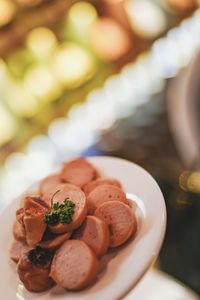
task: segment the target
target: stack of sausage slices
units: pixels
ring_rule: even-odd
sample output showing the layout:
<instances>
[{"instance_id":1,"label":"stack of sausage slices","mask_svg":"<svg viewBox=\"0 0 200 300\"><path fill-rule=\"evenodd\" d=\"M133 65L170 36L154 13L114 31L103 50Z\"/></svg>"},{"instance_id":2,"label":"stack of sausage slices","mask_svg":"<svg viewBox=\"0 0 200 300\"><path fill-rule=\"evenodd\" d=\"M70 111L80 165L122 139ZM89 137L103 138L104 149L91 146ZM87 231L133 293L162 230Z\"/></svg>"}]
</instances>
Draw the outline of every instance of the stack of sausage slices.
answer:
<instances>
[{"instance_id":1,"label":"stack of sausage slices","mask_svg":"<svg viewBox=\"0 0 200 300\"><path fill-rule=\"evenodd\" d=\"M117 247L126 242L129 238L135 234L137 227L136 218L133 211L130 207L128 201L119 181L115 179L101 177L99 173L93 165L83 158L79 158L64 164L60 173L51 175L41 181L37 193L24 196L21 202L23 206L16 211L16 219L13 226L14 241L11 247L10 252L11 259L17 263L17 269L19 277L27 289L34 292L38 292L46 290L57 284L61 287L70 290L80 290L91 284L97 276L99 259L111 248Z\"/></svg>"}]
</instances>

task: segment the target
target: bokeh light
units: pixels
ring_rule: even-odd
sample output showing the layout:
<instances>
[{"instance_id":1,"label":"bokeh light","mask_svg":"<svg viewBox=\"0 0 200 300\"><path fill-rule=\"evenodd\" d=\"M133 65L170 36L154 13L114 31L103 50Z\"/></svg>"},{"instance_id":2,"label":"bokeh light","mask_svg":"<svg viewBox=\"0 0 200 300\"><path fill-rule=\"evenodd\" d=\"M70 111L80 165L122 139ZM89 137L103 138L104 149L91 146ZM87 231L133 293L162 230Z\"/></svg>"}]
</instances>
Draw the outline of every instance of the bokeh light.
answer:
<instances>
[{"instance_id":1,"label":"bokeh light","mask_svg":"<svg viewBox=\"0 0 200 300\"><path fill-rule=\"evenodd\" d=\"M51 101L55 100L60 96L62 91L61 90L60 86L56 79L53 75L52 72L45 67L41 66L36 66L34 67L28 71L25 77L24 82L25 87L29 90L32 95L39 99L46 101Z\"/></svg>"},{"instance_id":2,"label":"bokeh light","mask_svg":"<svg viewBox=\"0 0 200 300\"><path fill-rule=\"evenodd\" d=\"M75 3L72 7L71 7L67 16L67 20L69 20L69 22L75 33L80 34L86 33L93 24L97 17L97 12L94 6L91 4L87 2L81 2L83 1Z\"/></svg>"},{"instance_id":3,"label":"bokeh light","mask_svg":"<svg viewBox=\"0 0 200 300\"><path fill-rule=\"evenodd\" d=\"M79 86L86 82L94 74L95 70L95 62L92 56L82 48L75 44L71 43L65 43L58 49L56 55L55 53L54 61L52 65L53 69L58 80L67 88L71 89Z\"/></svg>"},{"instance_id":4,"label":"bokeh light","mask_svg":"<svg viewBox=\"0 0 200 300\"><path fill-rule=\"evenodd\" d=\"M118 59L125 55L130 49L131 46L129 36L127 32L115 21L111 19L107 18L104 17L96 21L92 28L91 29L91 43L93 48L98 56L104 60L113 61Z\"/></svg>"},{"instance_id":5,"label":"bokeh light","mask_svg":"<svg viewBox=\"0 0 200 300\"><path fill-rule=\"evenodd\" d=\"M3 144L8 142L9 141L13 138L15 134L17 129L17 125L13 117L12 116L4 106L0 104L0 134L0 145L4 145Z\"/></svg>"},{"instance_id":6,"label":"bokeh light","mask_svg":"<svg viewBox=\"0 0 200 300\"><path fill-rule=\"evenodd\" d=\"M13 18L15 14L15 10L16 12L15 6L11 1L7 0L0 0L0 27L5 25L9 23Z\"/></svg>"},{"instance_id":7,"label":"bokeh light","mask_svg":"<svg viewBox=\"0 0 200 300\"><path fill-rule=\"evenodd\" d=\"M50 29L43 27L38 27L40 28L33 29L29 34L27 37L26 42L28 49L30 49L35 56L40 60L46 60L52 54L56 47L57 43L57 39L54 33Z\"/></svg>"},{"instance_id":8,"label":"bokeh light","mask_svg":"<svg viewBox=\"0 0 200 300\"><path fill-rule=\"evenodd\" d=\"M151 1L147 0L127 0L125 6L127 14L129 18L130 23L134 31L140 36L149 39L153 39L155 38L162 33L167 29L167 20L165 15L161 8L155 3Z\"/></svg>"}]
</instances>

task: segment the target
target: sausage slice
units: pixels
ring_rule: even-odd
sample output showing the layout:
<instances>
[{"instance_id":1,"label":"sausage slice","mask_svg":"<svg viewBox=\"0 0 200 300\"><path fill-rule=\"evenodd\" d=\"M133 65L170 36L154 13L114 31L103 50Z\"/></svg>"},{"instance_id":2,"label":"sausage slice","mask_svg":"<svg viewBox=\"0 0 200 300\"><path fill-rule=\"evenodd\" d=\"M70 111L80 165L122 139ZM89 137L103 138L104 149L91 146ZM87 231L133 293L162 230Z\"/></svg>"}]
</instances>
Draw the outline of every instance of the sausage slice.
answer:
<instances>
[{"instance_id":1,"label":"sausage slice","mask_svg":"<svg viewBox=\"0 0 200 300\"><path fill-rule=\"evenodd\" d=\"M123 203L119 201L110 201L104 203L96 209L95 213L95 217L96 216L106 222L109 228L110 232L110 247L116 247L121 245L124 243L136 232L137 226L136 218L133 212L130 207Z\"/></svg>"},{"instance_id":2,"label":"sausage slice","mask_svg":"<svg viewBox=\"0 0 200 300\"><path fill-rule=\"evenodd\" d=\"M31 250L22 255L18 263L17 271L20 279L23 283L26 288L30 291L37 292L41 292L47 290L53 286L54 284L53 280L49 277L50 267L52 258L52 254L46 250L38 247L36 248Z\"/></svg>"},{"instance_id":3,"label":"sausage slice","mask_svg":"<svg viewBox=\"0 0 200 300\"><path fill-rule=\"evenodd\" d=\"M41 240L44 233L46 229L46 225L44 222L44 217L47 212L48 212L49 208L46 203L39 198L35 197L31 197L27 196L25 200L24 205L24 219L23 217L26 234L26 240L28 245L33 246L37 245Z\"/></svg>"},{"instance_id":4,"label":"sausage slice","mask_svg":"<svg viewBox=\"0 0 200 300\"><path fill-rule=\"evenodd\" d=\"M53 198L53 203L63 203L65 199L69 199L71 201L75 204L74 210L74 214L72 216L72 222L69 224L63 224L59 223L55 225L50 226L50 230L55 233L59 234L62 233L69 232L78 227L79 227L86 217L87 213L87 206L85 194L83 192L79 187L69 184L65 184L65 186L63 186L59 192L57 192Z\"/></svg>"},{"instance_id":5,"label":"sausage slice","mask_svg":"<svg viewBox=\"0 0 200 300\"><path fill-rule=\"evenodd\" d=\"M126 204L128 204L128 201L124 192L118 187L113 185L103 184L98 186L95 189L90 192L87 198L88 210L89 214L94 214L94 212L98 206L99 206L105 202L110 201L120 201Z\"/></svg>"},{"instance_id":6,"label":"sausage slice","mask_svg":"<svg viewBox=\"0 0 200 300\"><path fill-rule=\"evenodd\" d=\"M108 227L106 223L100 219L94 216L87 216L85 220L81 226L76 230L73 236L74 239L78 239L83 241L98 255L96 256L101 256L105 254L109 246L110 239Z\"/></svg>"},{"instance_id":7,"label":"sausage slice","mask_svg":"<svg viewBox=\"0 0 200 300\"><path fill-rule=\"evenodd\" d=\"M41 195L43 200L50 204L51 199L53 195L56 191L56 190L59 186L61 183L60 175L58 174L55 174L48 176L41 181L39 187L39 191Z\"/></svg>"},{"instance_id":8,"label":"sausage slice","mask_svg":"<svg viewBox=\"0 0 200 300\"><path fill-rule=\"evenodd\" d=\"M25 242L26 240L26 236L25 229L23 224L16 220L13 225L13 234L15 239L19 241Z\"/></svg>"},{"instance_id":9,"label":"sausage slice","mask_svg":"<svg viewBox=\"0 0 200 300\"><path fill-rule=\"evenodd\" d=\"M97 274L98 265L98 261L96 256L92 250L82 241L78 240L68 240L58 249L54 257L52 262L50 275L57 284L62 287L69 290L78 290L84 288L90 284L95 278Z\"/></svg>"},{"instance_id":10,"label":"sausage slice","mask_svg":"<svg viewBox=\"0 0 200 300\"><path fill-rule=\"evenodd\" d=\"M32 248L25 243L20 241L16 241L15 239L12 244L10 250L10 257L13 261L17 263L22 255L27 252Z\"/></svg>"},{"instance_id":11,"label":"sausage slice","mask_svg":"<svg viewBox=\"0 0 200 300\"><path fill-rule=\"evenodd\" d=\"M68 232L63 234L57 235L56 235L52 233L51 234L52 236L47 239L42 241L41 243L40 241L40 247L45 249L52 250L58 249L64 242L70 238L71 234L71 232Z\"/></svg>"},{"instance_id":12,"label":"sausage slice","mask_svg":"<svg viewBox=\"0 0 200 300\"><path fill-rule=\"evenodd\" d=\"M82 187L92 180L93 180L98 176L96 170L88 161L83 158L80 158L73 160L65 164L64 164L63 168L61 172L61 180L65 182L66 182Z\"/></svg>"},{"instance_id":13,"label":"sausage slice","mask_svg":"<svg viewBox=\"0 0 200 300\"><path fill-rule=\"evenodd\" d=\"M97 178L97 179L90 182L83 187L83 190L85 193L87 195L98 186L103 184L107 184L116 186L120 188L121 188L121 185L119 181L115 179L111 178Z\"/></svg>"}]
</instances>

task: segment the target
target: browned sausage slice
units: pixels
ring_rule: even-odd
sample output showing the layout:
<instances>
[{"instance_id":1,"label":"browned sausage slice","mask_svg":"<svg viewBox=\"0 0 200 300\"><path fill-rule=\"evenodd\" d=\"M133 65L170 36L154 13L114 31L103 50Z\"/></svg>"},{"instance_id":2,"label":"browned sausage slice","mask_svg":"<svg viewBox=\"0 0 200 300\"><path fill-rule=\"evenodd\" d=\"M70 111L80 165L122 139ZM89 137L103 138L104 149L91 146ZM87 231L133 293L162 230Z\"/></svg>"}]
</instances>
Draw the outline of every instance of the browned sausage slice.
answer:
<instances>
[{"instance_id":1,"label":"browned sausage slice","mask_svg":"<svg viewBox=\"0 0 200 300\"><path fill-rule=\"evenodd\" d=\"M26 236L25 229L23 224L16 220L13 225L13 234L15 239L19 241L25 242L26 240Z\"/></svg>"},{"instance_id":2,"label":"browned sausage slice","mask_svg":"<svg viewBox=\"0 0 200 300\"><path fill-rule=\"evenodd\" d=\"M26 197L24 204L24 219L23 217L26 234L26 240L28 245L33 246L37 245L41 240L46 228L46 224L44 222L44 217L47 212L48 212L49 208L46 203L39 198L33 197Z\"/></svg>"},{"instance_id":3,"label":"browned sausage slice","mask_svg":"<svg viewBox=\"0 0 200 300\"><path fill-rule=\"evenodd\" d=\"M52 254L46 250L38 247L35 249L33 249L28 252L27 252L21 256L18 265L17 269L20 280L21 280L26 288L30 291L37 292L41 292L47 290L53 286L54 284L53 280L49 277L50 267L52 256Z\"/></svg>"},{"instance_id":4,"label":"browned sausage slice","mask_svg":"<svg viewBox=\"0 0 200 300\"><path fill-rule=\"evenodd\" d=\"M98 176L97 173L96 169L86 160L83 158L79 158L69 162L64 165L62 170L61 173L61 177L62 181L71 183L80 187L82 187L92 180L96 178Z\"/></svg>"},{"instance_id":5,"label":"browned sausage slice","mask_svg":"<svg viewBox=\"0 0 200 300\"><path fill-rule=\"evenodd\" d=\"M78 290L84 288L90 284L95 278L97 273L98 265L98 261L96 256L92 250L82 241L78 240L69 240L63 244L57 251L54 257L52 262L50 275L56 283L60 286L69 290Z\"/></svg>"},{"instance_id":6,"label":"browned sausage slice","mask_svg":"<svg viewBox=\"0 0 200 300\"><path fill-rule=\"evenodd\" d=\"M94 214L94 212L98 206L99 206L105 202L110 201L120 201L126 204L128 204L128 201L124 192L118 187L113 185L103 184L98 186L93 190L91 192L88 196L87 198L88 210L89 214Z\"/></svg>"},{"instance_id":7,"label":"browned sausage slice","mask_svg":"<svg viewBox=\"0 0 200 300\"><path fill-rule=\"evenodd\" d=\"M51 199L53 195L56 191L56 190L60 185L61 183L60 174L55 174L48 176L42 180L39 186L39 190L43 200L47 201L48 204L50 204Z\"/></svg>"},{"instance_id":8,"label":"browned sausage slice","mask_svg":"<svg viewBox=\"0 0 200 300\"><path fill-rule=\"evenodd\" d=\"M87 206L85 194L83 192L79 187L69 184L65 184L59 192L57 192L53 198L53 203L63 203L66 198L67 200L67 198L75 204L74 210L74 214L72 216L72 223L70 224L61 224L61 223L54 225L50 226L51 231L58 234L71 231L76 228L79 227L86 217L87 213Z\"/></svg>"},{"instance_id":9,"label":"browned sausage slice","mask_svg":"<svg viewBox=\"0 0 200 300\"><path fill-rule=\"evenodd\" d=\"M79 239L83 241L89 246L90 246L93 251L98 255L96 256L101 256L105 254L109 246L110 239L108 227L106 223L100 219L94 216L87 216L85 220L81 226L76 230L73 236L74 239Z\"/></svg>"},{"instance_id":10,"label":"browned sausage slice","mask_svg":"<svg viewBox=\"0 0 200 300\"><path fill-rule=\"evenodd\" d=\"M95 217L96 216L106 222L109 228L110 232L110 247L116 247L123 244L124 243L136 232L137 226L136 218L133 212L130 207L123 203L119 201L110 201L104 203L96 209L95 213Z\"/></svg>"},{"instance_id":11,"label":"browned sausage slice","mask_svg":"<svg viewBox=\"0 0 200 300\"><path fill-rule=\"evenodd\" d=\"M69 232L62 234L58 235L54 235L53 237L41 242L40 243L40 247L45 248L43 249L54 250L60 247L64 242L70 238L71 234L71 232Z\"/></svg>"},{"instance_id":12,"label":"browned sausage slice","mask_svg":"<svg viewBox=\"0 0 200 300\"><path fill-rule=\"evenodd\" d=\"M13 261L17 263L22 255L27 252L31 249L31 247L24 243L19 241L13 241L13 242L10 249L10 257Z\"/></svg>"},{"instance_id":13,"label":"browned sausage slice","mask_svg":"<svg viewBox=\"0 0 200 300\"><path fill-rule=\"evenodd\" d=\"M103 184L107 184L116 186L120 188L121 188L121 185L119 181L115 179L111 178L97 178L97 179L90 182L83 187L83 190L85 193L87 195L98 186Z\"/></svg>"}]
</instances>

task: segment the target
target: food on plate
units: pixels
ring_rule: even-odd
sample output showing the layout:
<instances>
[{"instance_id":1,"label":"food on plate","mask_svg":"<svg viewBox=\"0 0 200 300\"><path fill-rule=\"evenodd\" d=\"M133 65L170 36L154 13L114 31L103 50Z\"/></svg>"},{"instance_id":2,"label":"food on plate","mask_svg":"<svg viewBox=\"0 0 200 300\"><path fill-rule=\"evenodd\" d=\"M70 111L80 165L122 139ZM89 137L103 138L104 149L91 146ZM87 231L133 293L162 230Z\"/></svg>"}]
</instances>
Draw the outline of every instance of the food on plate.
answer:
<instances>
[{"instance_id":1,"label":"food on plate","mask_svg":"<svg viewBox=\"0 0 200 300\"><path fill-rule=\"evenodd\" d=\"M91 247L91 248L99 257L103 255L107 252L109 245L110 241L110 237L108 227L106 223L100 219L94 216L87 216L85 220L82 224L75 232L73 236L73 238L78 239L84 241L87 245Z\"/></svg>"},{"instance_id":2,"label":"food on plate","mask_svg":"<svg viewBox=\"0 0 200 300\"><path fill-rule=\"evenodd\" d=\"M50 275L57 284L62 287L69 290L78 290L83 288L87 286L93 282L96 277L98 268L98 261L96 256L92 250L82 241L78 240L69 240L62 245L57 251L54 257L52 262Z\"/></svg>"},{"instance_id":3,"label":"food on plate","mask_svg":"<svg viewBox=\"0 0 200 300\"><path fill-rule=\"evenodd\" d=\"M94 212L98 206L99 206L105 202L110 201L120 201L126 203L124 204L128 204L128 201L124 192L119 187L112 185L107 184L104 184L97 186L95 189L90 192L87 198L88 208L89 215L90 214L94 214Z\"/></svg>"},{"instance_id":4,"label":"food on plate","mask_svg":"<svg viewBox=\"0 0 200 300\"><path fill-rule=\"evenodd\" d=\"M107 184L116 186L120 188L121 188L121 185L119 181L113 178L98 178L95 180L91 181L83 187L83 190L86 195L87 195L98 186L103 184Z\"/></svg>"},{"instance_id":5,"label":"food on plate","mask_svg":"<svg viewBox=\"0 0 200 300\"><path fill-rule=\"evenodd\" d=\"M26 240L25 228L24 225L17 220L16 220L13 225L13 234L15 239L19 241L25 242Z\"/></svg>"},{"instance_id":6,"label":"food on plate","mask_svg":"<svg viewBox=\"0 0 200 300\"><path fill-rule=\"evenodd\" d=\"M47 250L43 249L39 247L34 248L36 249L29 250L31 251L25 253L20 257L17 268L18 274L20 279L23 283L24 285L29 291L38 292L44 291L52 287L54 284L53 280L49 277L50 268L51 264L52 257L52 253Z\"/></svg>"},{"instance_id":7,"label":"food on plate","mask_svg":"<svg viewBox=\"0 0 200 300\"><path fill-rule=\"evenodd\" d=\"M106 222L110 230L110 247L116 247L121 245L124 243L136 232L137 226L135 215L129 206L119 201L107 201L109 202L105 202L97 208L94 215Z\"/></svg>"},{"instance_id":8,"label":"food on plate","mask_svg":"<svg viewBox=\"0 0 200 300\"><path fill-rule=\"evenodd\" d=\"M33 246L37 245L37 243L41 240L44 233L46 229L46 224L44 221L44 217L46 213L47 213L49 208L44 201L39 198L35 197L29 197L27 196L24 203L24 215L23 220L25 228L26 234L26 240L28 245Z\"/></svg>"},{"instance_id":9,"label":"food on plate","mask_svg":"<svg viewBox=\"0 0 200 300\"><path fill-rule=\"evenodd\" d=\"M58 205L58 212L59 210L59 204L62 205L66 203L65 207L67 212L71 212L71 215L69 214L71 217L71 220L59 220L53 224L50 224L51 231L58 234L71 231L76 228L79 227L84 220L87 214L87 207L86 198L84 193L79 187L69 184L64 185L57 193L56 192L53 198L53 208ZM73 207L70 211L70 204Z\"/></svg>"},{"instance_id":10,"label":"food on plate","mask_svg":"<svg viewBox=\"0 0 200 300\"><path fill-rule=\"evenodd\" d=\"M10 250L10 256L13 261L17 263L22 255L27 252L32 248L25 243L20 241L15 240L12 244Z\"/></svg>"},{"instance_id":11,"label":"food on plate","mask_svg":"<svg viewBox=\"0 0 200 300\"><path fill-rule=\"evenodd\" d=\"M72 233L70 232L65 233L57 235L52 232L49 230L50 231L46 234L46 238L44 235L42 241L40 243L40 247L44 248L45 249L51 250L55 250L61 246L64 242L70 238Z\"/></svg>"},{"instance_id":12,"label":"food on plate","mask_svg":"<svg viewBox=\"0 0 200 300\"><path fill-rule=\"evenodd\" d=\"M51 200L57 188L60 184L62 184L60 176L60 174L55 174L48 176L42 180L39 186L39 190L42 197L45 202L46 202L50 205L51 204Z\"/></svg>"},{"instance_id":13,"label":"food on plate","mask_svg":"<svg viewBox=\"0 0 200 300\"><path fill-rule=\"evenodd\" d=\"M62 181L66 182L82 187L88 183L89 182L97 178L98 174L97 170L86 160L82 158L78 158L78 159L73 160L65 164L64 164L63 168L61 172L61 177Z\"/></svg>"},{"instance_id":14,"label":"food on plate","mask_svg":"<svg viewBox=\"0 0 200 300\"><path fill-rule=\"evenodd\" d=\"M10 249L10 258L17 263L17 271L20 279L27 290L34 292L40 292L50 289L55 283L65 289L74 291L85 288L98 279L99 261L109 250L125 243L129 238L135 234L137 227L135 212L127 199L120 182L114 178L110 178L102 177L98 170L89 162L86 159L78 158L66 163L58 173L50 175L43 179L38 185L38 189L34 192L23 194L20 202L21 206L16 212L16 217L13 224L13 233L14 241Z\"/></svg>"}]
</instances>

